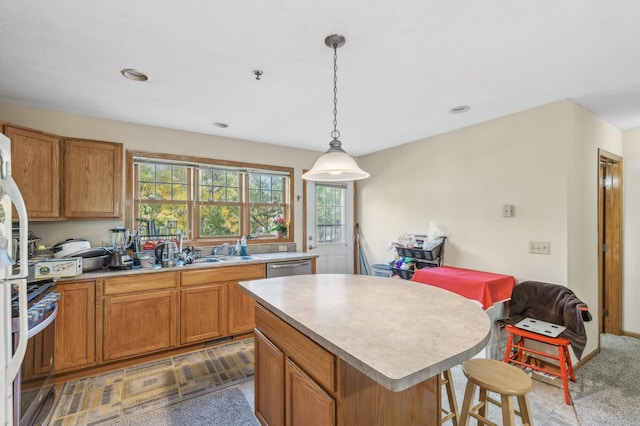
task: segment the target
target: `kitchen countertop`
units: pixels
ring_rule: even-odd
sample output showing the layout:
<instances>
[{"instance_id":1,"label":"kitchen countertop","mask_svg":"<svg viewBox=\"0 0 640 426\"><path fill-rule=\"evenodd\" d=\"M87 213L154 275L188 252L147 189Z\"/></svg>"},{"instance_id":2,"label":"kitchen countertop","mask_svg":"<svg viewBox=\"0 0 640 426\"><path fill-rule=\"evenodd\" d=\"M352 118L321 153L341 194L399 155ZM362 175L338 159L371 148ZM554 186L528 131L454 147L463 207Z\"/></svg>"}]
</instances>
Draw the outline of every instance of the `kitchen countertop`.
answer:
<instances>
[{"instance_id":1,"label":"kitchen countertop","mask_svg":"<svg viewBox=\"0 0 640 426\"><path fill-rule=\"evenodd\" d=\"M483 349L490 337L490 321L488 316L475 302L453 293L434 287L408 281L388 278L357 275L322 274L284 277L240 282L241 287L274 314L314 341L387 389L401 392L474 356Z\"/></svg>"},{"instance_id":2,"label":"kitchen countertop","mask_svg":"<svg viewBox=\"0 0 640 426\"><path fill-rule=\"evenodd\" d=\"M242 259L238 256L232 256L224 257L226 260L215 262L204 262L166 268L153 268L143 269L137 268L133 269L117 270L101 269L81 274L77 276L60 278L58 282L82 280L88 280L113 277L127 275L189 270L208 268L217 268L221 267L264 263L271 262L290 261L317 258L317 255L301 252L280 252L276 253L271 253L249 254L253 259Z\"/></svg>"}]
</instances>

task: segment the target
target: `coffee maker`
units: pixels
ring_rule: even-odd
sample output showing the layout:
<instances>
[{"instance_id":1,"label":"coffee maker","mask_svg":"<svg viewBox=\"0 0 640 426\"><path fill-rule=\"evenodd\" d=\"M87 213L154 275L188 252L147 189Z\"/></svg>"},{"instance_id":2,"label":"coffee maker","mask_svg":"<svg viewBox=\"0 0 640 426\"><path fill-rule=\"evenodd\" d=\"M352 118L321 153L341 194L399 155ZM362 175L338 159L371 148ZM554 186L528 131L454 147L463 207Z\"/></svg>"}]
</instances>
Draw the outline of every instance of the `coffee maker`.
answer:
<instances>
[{"instance_id":1,"label":"coffee maker","mask_svg":"<svg viewBox=\"0 0 640 426\"><path fill-rule=\"evenodd\" d=\"M110 228L113 250L109 267L115 269L131 269L133 266L133 261L127 250L132 244L133 240L130 236L129 229L124 227Z\"/></svg>"}]
</instances>

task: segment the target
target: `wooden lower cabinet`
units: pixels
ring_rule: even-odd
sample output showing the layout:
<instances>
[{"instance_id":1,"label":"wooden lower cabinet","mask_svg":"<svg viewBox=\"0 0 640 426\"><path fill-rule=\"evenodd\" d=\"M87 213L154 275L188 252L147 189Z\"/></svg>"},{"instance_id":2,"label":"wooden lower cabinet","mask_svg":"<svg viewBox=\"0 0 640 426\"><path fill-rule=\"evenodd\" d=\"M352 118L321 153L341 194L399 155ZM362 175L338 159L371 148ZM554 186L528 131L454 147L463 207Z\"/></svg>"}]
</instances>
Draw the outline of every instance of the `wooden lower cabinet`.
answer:
<instances>
[{"instance_id":1,"label":"wooden lower cabinet","mask_svg":"<svg viewBox=\"0 0 640 426\"><path fill-rule=\"evenodd\" d=\"M184 344L200 342L226 336L250 332L255 325L255 301L239 288L239 281L254 279L260 279L265 277L265 264L251 264L243 266L233 266L187 271L181 272L181 326L180 343Z\"/></svg>"},{"instance_id":2,"label":"wooden lower cabinet","mask_svg":"<svg viewBox=\"0 0 640 426\"><path fill-rule=\"evenodd\" d=\"M178 346L178 283L179 275L173 271L164 273L132 275L105 280L103 303L103 361L108 361L146 354Z\"/></svg>"},{"instance_id":3,"label":"wooden lower cabinet","mask_svg":"<svg viewBox=\"0 0 640 426\"><path fill-rule=\"evenodd\" d=\"M226 298L226 284L211 284L207 285L185 288L181 289L181 336L180 340L181 344L185 344L214 339L226 335L227 331L225 302Z\"/></svg>"},{"instance_id":4,"label":"wooden lower cabinet","mask_svg":"<svg viewBox=\"0 0 640 426\"><path fill-rule=\"evenodd\" d=\"M378 425L440 425L440 388L438 375L426 380L408 389L397 392L390 391L323 348L260 305L256 304L255 355L255 415L262 425L285 426Z\"/></svg>"},{"instance_id":5,"label":"wooden lower cabinet","mask_svg":"<svg viewBox=\"0 0 640 426\"><path fill-rule=\"evenodd\" d=\"M254 337L254 358L256 366L255 383L255 414L261 424L266 425L277 426L284 425L284 366L285 360L284 353L264 336L260 331L256 330Z\"/></svg>"},{"instance_id":6,"label":"wooden lower cabinet","mask_svg":"<svg viewBox=\"0 0 640 426\"><path fill-rule=\"evenodd\" d=\"M48 327L32 338L28 340L25 356L22 363L21 375L21 379L25 381L45 377L54 369L54 356L53 352L55 335L55 327Z\"/></svg>"},{"instance_id":7,"label":"wooden lower cabinet","mask_svg":"<svg viewBox=\"0 0 640 426\"><path fill-rule=\"evenodd\" d=\"M238 282L230 282L228 285L228 301L227 305L228 313L228 334L237 334L251 331L255 326L255 300L242 290L241 290ZM264 277L258 277L257 279Z\"/></svg>"},{"instance_id":8,"label":"wooden lower cabinet","mask_svg":"<svg viewBox=\"0 0 640 426\"><path fill-rule=\"evenodd\" d=\"M285 365L285 391L286 401L285 405L286 425L336 425L336 400L290 359L287 359Z\"/></svg>"},{"instance_id":9,"label":"wooden lower cabinet","mask_svg":"<svg viewBox=\"0 0 640 426\"><path fill-rule=\"evenodd\" d=\"M55 367L57 372L81 368L93 365L95 361L95 338L96 334L95 311L95 281L85 281L81 282L66 282L57 284L57 291L61 296L58 302L58 312L56 322L56 356Z\"/></svg>"},{"instance_id":10,"label":"wooden lower cabinet","mask_svg":"<svg viewBox=\"0 0 640 426\"><path fill-rule=\"evenodd\" d=\"M338 396L336 385L336 357L259 305L256 306L255 355L255 413L261 424L272 426L294 425L323 426L336 425L336 400Z\"/></svg>"}]
</instances>

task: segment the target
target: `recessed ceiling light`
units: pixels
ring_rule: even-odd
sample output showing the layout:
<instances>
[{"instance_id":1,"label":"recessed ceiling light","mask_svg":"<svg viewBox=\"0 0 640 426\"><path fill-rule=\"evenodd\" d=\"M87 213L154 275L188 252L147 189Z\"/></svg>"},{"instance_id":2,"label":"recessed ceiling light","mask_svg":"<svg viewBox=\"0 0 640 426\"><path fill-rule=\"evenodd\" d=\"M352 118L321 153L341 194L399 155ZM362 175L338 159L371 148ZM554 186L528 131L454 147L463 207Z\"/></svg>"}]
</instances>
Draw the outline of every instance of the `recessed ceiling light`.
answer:
<instances>
[{"instance_id":1,"label":"recessed ceiling light","mask_svg":"<svg viewBox=\"0 0 640 426\"><path fill-rule=\"evenodd\" d=\"M132 69L126 68L121 70L122 75L127 78L131 80L138 81L146 81L150 78L149 77L143 73L135 69Z\"/></svg>"},{"instance_id":2,"label":"recessed ceiling light","mask_svg":"<svg viewBox=\"0 0 640 426\"><path fill-rule=\"evenodd\" d=\"M213 125L220 128L227 128L228 126L228 124L227 123L219 122L214 122Z\"/></svg>"},{"instance_id":3,"label":"recessed ceiling light","mask_svg":"<svg viewBox=\"0 0 640 426\"><path fill-rule=\"evenodd\" d=\"M448 113L457 114L466 112L470 110L470 107L468 106L458 106L451 108Z\"/></svg>"}]
</instances>

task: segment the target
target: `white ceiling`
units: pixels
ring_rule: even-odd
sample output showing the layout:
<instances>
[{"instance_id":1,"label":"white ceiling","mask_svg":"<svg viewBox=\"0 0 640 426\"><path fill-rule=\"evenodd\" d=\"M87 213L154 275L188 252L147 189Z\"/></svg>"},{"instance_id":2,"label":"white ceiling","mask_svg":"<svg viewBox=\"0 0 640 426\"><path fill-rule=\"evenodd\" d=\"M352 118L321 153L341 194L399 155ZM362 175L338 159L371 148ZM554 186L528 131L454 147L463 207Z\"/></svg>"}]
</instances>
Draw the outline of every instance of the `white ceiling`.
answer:
<instances>
[{"instance_id":1,"label":"white ceiling","mask_svg":"<svg viewBox=\"0 0 640 426\"><path fill-rule=\"evenodd\" d=\"M572 99L620 129L640 127L640 2L636 0L339 0L312 1L294 0L108 0L5 0L0 3L0 102L4 102L321 151L327 150L333 119L333 52L323 44L325 36L336 33L346 36L346 45L338 50L338 127L345 150L354 155L362 155L562 99ZM122 68L135 68L151 76L148 82L130 82L119 73ZM466 114L449 114L448 109L461 105L472 106ZM259 82L252 73L255 68L264 72ZM228 122L226 130L214 126L212 122Z\"/></svg>"}]
</instances>

